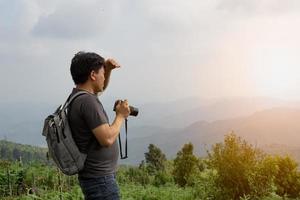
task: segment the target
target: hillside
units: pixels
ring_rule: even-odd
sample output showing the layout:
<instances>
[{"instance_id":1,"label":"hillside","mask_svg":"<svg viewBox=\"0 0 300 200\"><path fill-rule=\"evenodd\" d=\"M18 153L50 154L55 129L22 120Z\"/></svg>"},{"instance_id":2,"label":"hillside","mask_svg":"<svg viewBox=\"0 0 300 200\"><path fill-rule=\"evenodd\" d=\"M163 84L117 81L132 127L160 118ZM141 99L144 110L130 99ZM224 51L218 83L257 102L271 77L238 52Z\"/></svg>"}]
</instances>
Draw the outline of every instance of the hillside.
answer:
<instances>
[{"instance_id":1,"label":"hillside","mask_svg":"<svg viewBox=\"0 0 300 200\"><path fill-rule=\"evenodd\" d=\"M7 141L5 140L0 140L0 160L9 160L11 161L20 160L24 163L28 163L36 161L43 162L48 162L47 159L47 151L49 151L45 148L38 147L29 145L25 145Z\"/></svg>"},{"instance_id":2,"label":"hillside","mask_svg":"<svg viewBox=\"0 0 300 200\"><path fill-rule=\"evenodd\" d=\"M246 117L241 117L232 119L213 121L215 122L198 121L183 129L175 131L160 131L156 128L156 132L151 135L146 137L132 138L128 135L130 139L129 144L129 160L132 162L138 162L144 157L143 152L145 152L149 143L153 143L161 147L164 152L170 157L176 156L176 149L179 149L184 143L191 142L195 145L195 150L198 155L206 155L206 150L210 148L210 145L221 141L225 134L233 131L238 135L244 138L254 145L261 147L273 144L277 144L289 146L300 147L300 125L299 121L300 117L300 109L297 109L285 107L279 107L257 112Z\"/></svg>"},{"instance_id":3,"label":"hillside","mask_svg":"<svg viewBox=\"0 0 300 200\"><path fill-rule=\"evenodd\" d=\"M181 99L174 101L154 103L150 103L139 105L132 105L138 107L140 111L138 117L129 117L129 127L132 131L130 133L132 138L143 136L144 137L157 133L149 133L153 128L158 129L167 129L173 132L188 126L201 120L209 122L237 117L247 116L261 110L269 109L275 106L300 105L296 102L286 102L278 99L264 98L256 97L258 98L236 98L216 100L205 100L197 98L191 98ZM5 139L16 142L26 144L45 146L45 139L41 134L44 119L48 115L52 113L61 102L48 104L44 103L14 102L16 103L6 103L0 105L0 139ZM112 109L114 101L105 100L103 104L111 121L113 121L114 113ZM136 127L139 131L133 131Z\"/></svg>"},{"instance_id":4,"label":"hillside","mask_svg":"<svg viewBox=\"0 0 300 200\"><path fill-rule=\"evenodd\" d=\"M206 101L195 98L181 100L163 103L154 103L137 106L140 110L138 117L129 117L128 126L128 141L129 159L121 162L127 164L139 163L143 158L149 144L153 143L158 145L166 152L167 156L172 157L177 154L176 149L180 148L185 142L192 141L195 145L196 154L205 155L206 150L211 147L209 145L222 140L224 134L233 131L255 145L284 144L282 145L300 146L297 138L300 131L299 124L299 102L285 102L280 100L265 98L240 98L214 101ZM0 107L1 114L0 118L0 139L4 139L20 143L33 145L46 146L45 139L41 134L42 127L45 116L53 111L56 105L50 106L42 103L37 105L30 104L21 104ZM106 108L111 121L114 114L108 105ZM124 126L121 131L121 135L124 136Z\"/></svg>"}]
</instances>

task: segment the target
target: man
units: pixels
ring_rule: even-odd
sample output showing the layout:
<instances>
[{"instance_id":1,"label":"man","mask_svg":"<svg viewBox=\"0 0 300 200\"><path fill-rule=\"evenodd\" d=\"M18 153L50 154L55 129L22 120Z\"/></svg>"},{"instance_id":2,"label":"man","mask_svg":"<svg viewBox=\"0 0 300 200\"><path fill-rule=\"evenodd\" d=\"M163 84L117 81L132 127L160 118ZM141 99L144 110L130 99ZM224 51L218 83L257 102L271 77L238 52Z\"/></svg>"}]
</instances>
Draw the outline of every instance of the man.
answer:
<instances>
[{"instance_id":1,"label":"man","mask_svg":"<svg viewBox=\"0 0 300 200\"><path fill-rule=\"evenodd\" d=\"M78 52L72 59L70 70L74 82L76 86L72 91L71 96L80 91L85 91L89 93L81 95L74 100L70 106L69 111L69 121L74 139L78 147L81 152L87 153L87 158L83 170L79 172L78 177L80 185L86 200L115 200L119 199L119 191L115 177L117 163L119 152L117 141L117 137L120 131L121 126L124 120L129 116L130 110L127 100L118 103L116 107L116 115L112 124L110 125L107 115L102 105L97 96L106 88L109 82L110 75L112 70L119 67L118 63L112 59L105 60L96 53L84 52Z\"/></svg>"}]
</instances>

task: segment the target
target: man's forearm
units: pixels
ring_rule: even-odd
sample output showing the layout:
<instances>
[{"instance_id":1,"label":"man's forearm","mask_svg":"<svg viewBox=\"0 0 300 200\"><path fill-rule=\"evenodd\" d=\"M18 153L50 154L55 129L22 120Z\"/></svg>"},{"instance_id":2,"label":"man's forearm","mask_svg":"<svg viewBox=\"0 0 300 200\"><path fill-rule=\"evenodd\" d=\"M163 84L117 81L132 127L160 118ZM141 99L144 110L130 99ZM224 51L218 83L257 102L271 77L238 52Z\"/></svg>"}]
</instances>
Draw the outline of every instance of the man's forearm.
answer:
<instances>
[{"instance_id":1,"label":"man's forearm","mask_svg":"<svg viewBox=\"0 0 300 200\"><path fill-rule=\"evenodd\" d=\"M105 90L107 87L109 83L111 72L113 70L109 70L105 71L105 75L104 73L105 78L103 90Z\"/></svg>"},{"instance_id":2,"label":"man's forearm","mask_svg":"<svg viewBox=\"0 0 300 200\"><path fill-rule=\"evenodd\" d=\"M118 115L117 114L113 122L110 126L111 131L110 134L110 139L111 143L115 143L114 142L119 134L120 132L121 127L124 119L122 116Z\"/></svg>"}]
</instances>

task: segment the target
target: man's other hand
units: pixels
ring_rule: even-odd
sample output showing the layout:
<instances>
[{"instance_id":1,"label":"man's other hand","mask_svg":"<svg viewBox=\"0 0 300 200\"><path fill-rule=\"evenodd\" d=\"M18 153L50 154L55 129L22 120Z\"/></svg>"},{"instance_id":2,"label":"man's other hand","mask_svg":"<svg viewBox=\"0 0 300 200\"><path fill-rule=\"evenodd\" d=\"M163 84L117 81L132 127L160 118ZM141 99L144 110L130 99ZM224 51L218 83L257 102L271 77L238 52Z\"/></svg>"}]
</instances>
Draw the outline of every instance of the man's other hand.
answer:
<instances>
[{"instance_id":1,"label":"man's other hand","mask_svg":"<svg viewBox=\"0 0 300 200\"><path fill-rule=\"evenodd\" d=\"M121 115L123 118L127 118L129 116L130 112L130 110L129 105L127 100L123 100L125 101L119 101L116 107L116 113L117 115Z\"/></svg>"}]
</instances>

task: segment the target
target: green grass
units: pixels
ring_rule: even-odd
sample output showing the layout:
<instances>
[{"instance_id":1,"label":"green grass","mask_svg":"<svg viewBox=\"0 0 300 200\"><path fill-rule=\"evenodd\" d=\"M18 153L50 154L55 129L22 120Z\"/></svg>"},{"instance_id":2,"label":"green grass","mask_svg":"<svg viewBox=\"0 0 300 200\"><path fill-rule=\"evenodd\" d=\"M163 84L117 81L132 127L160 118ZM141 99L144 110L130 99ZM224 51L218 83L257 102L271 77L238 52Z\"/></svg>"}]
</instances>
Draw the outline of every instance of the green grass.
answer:
<instances>
[{"instance_id":1,"label":"green grass","mask_svg":"<svg viewBox=\"0 0 300 200\"><path fill-rule=\"evenodd\" d=\"M171 185L159 187L152 186L150 185L145 187L137 185L132 184L128 184L126 185L121 185L120 187L122 200L175 200L194 200L192 188L181 189L174 185Z\"/></svg>"},{"instance_id":2,"label":"green grass","mask_svg":"<svg viewBox=\"0 0 300 200\"><path fill-rule=\"evenodd\" d=\"M122 200L194 200L192 188L188 188L184 189L178 187L174 185L159 187L152 186L150 185L145 187L137 185L132 184L120 185L121 197ZM79 186L75 186L71 192L64 192L61 194L56 191L40 191L35 195L30 194L26 195L11 197L6 197L2 200L59 200L61 195L63 200L83 200L83 196L81 190Z\"/></svg>"}]
</instances>

